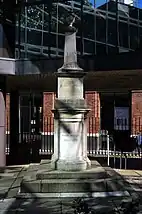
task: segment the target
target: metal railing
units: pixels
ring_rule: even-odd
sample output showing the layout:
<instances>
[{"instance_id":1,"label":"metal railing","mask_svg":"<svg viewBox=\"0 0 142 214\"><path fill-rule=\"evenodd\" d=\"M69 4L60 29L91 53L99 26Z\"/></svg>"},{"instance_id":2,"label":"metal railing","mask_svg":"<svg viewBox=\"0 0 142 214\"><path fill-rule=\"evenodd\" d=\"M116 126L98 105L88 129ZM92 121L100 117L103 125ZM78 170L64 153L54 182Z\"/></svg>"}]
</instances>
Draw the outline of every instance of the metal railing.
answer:
<instances>
[{"instance_id":1,"label":"metal railing","mask_svg":"<svg viewBox=\"0 0 142 214\"><path fill-rule=\"evenodd\" d=\"M121 117L121 129L114 130L110 133L106 130L101 130L98 122L98 118L88 118L87 121L87 152L89 157L96 158L102 158L106 163L112 167L117 168L128 168L128 162L131 159L140 161L140 167L134 165L133 168L141 168L142 164L141 165L142 153L142 142L140 142L141 136L141 121L138 117L137 122L135 117L135 122L128 130L128 126L125 119L125 123ZM43 118L42 130L38 133L31 132L31 133L24 132L19 134L19 146L23 145L27 147L27 152L34 153L39 153L39 155L52 155L54 152L54 122L53 118ZM10 137L10 133L7 131L7 143L6 150L7 156L9 153ZM119 131L119 139L115 136ZM125 144L125 148L121 146ZM134 144L132 146L129 144Z\"/></svg>"}]
</instances>

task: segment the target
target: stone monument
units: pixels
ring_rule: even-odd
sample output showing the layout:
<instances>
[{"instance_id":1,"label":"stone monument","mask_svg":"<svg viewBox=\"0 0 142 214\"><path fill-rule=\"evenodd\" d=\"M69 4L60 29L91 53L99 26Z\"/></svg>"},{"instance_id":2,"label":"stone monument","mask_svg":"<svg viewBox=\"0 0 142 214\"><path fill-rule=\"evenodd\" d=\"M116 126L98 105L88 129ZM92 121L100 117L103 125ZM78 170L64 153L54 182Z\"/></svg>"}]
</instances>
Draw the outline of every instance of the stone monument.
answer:
<instances>
[{"instance_id":1,"label":"stone monument","mask_svg":"<svg viewBox=\"0 0 142 214\"><path fill-rule=\"evenodd\" d=\"M82 69L78 66L77 62L76 39L76 28L72 26L74 20L67 29L66 27L65 37L64 58L64 62L63 66L59 69L57 73L58 83L58 89L57 94L58 98L55 101L54 108L53 113L54 111L54 153L51 164L53 169L69 171L75 171L88 169L86 168L90 166L90 162L87 156L87 137L85 121L87 113L88 113L89 109L88 109L83 96L84 92L83 81L85 74Z\"/></svg>"},{"instance_id":2,"label":"stone monument","mask_svg":"<svg viewBox=\"0 0 142 214\"><path fill-rule=\"evenodd\" d=\"M56 73L58 81L58 95L54 105L54 153L51 160L42 160L40 164L36 165L31 164L28 169L21 183L19 194L21 198L23 193L25 198L27 194L37 197L49 197L53 198L76 197L96 197L96 192L99 194L114 194L114 191L120 190L124 184L116 186L112 180L114 175L109 175L103 167L96 161L90 162L87 156L87 132L85 122L86 117L89 110L85 102L83 95L83 79L85 74L81 68L77 65L76 38L76 29L70 25L67 29L65 35L64 65Z\"/></svg>"}]
</instances>

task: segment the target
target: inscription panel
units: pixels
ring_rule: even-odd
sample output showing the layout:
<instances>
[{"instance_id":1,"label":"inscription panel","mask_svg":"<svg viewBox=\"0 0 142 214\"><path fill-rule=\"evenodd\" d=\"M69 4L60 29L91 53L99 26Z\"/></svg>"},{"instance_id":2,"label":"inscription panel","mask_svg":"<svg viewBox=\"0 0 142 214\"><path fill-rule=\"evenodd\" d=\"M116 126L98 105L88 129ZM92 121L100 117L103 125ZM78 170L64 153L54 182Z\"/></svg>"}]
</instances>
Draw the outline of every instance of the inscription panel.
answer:
<instances>
[{"instance_id":1,"label":"inscription panel","mask_svg":"<svg viewBox=\"0 0 142 214\"><path fill-rule=\"evenodd\" d=\"M76 159L76 157L81 155L81 142L82 124L81 122L64 122L64 124L61 124L60 129L60 155L61 159Z\"/></svg>"}]
</instances>

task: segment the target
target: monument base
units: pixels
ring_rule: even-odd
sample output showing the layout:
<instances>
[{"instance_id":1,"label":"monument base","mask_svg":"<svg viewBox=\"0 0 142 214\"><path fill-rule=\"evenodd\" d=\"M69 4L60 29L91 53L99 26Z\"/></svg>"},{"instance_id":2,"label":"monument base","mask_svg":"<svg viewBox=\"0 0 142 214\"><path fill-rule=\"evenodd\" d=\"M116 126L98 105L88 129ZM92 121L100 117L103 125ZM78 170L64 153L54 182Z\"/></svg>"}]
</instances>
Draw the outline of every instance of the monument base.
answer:
<instances>
[{"instance_id":1,"label":"monument base","mask_svg":"<svg viewBox=\"0 0 142 214\"><path fill-rule=\"evenodd\" d=\"M87 169L87 164L85 160L73 160L69 161L65 160L58 160L56 164L57 168L57 170L68 171L82 171Z\"/></svg>"},{"instance_id":2,"label":"monument base","mask_svg":"<svg viewBox=\"0 0 142 214\"><path fill-rule=\"evenodd\" d=\"M91 162L88 157L87 157L82 160L73 160L75 161L71 160L72 161L66 160L58 159L54 157L54 155L52 156L51 165L51 169L55 170L68 171L82 171L88 169L92 168L91 167Z\"/></svg>"},{"instance_id":3,"label":"monument base","mask_svg":"<svg viewBox=\"0 0 142 214\"><path fill-rule=\"evenodd\" d=\"M117 192L121 191L126 193L125 189L126 185L124 182L120 181L120 176L116 177L111 173L112 175L108 174L105 169L101 167L99 163L95 161L91 162L91 168L83 171L72 171L52 170L51 165L51 161L45 161L40 162L38 168L33 165L30 166L21 183L20 190L20 194L40 194L43 196L43 194L47 197L51 196L54 197L58 195L61 197L75 197L76 194L78 197L82 197L86 194L89 198L93 194L98 192L100 195L101 191L104 195L104 193L109 194L113 192Z\"/></svg>"}]
</instances>

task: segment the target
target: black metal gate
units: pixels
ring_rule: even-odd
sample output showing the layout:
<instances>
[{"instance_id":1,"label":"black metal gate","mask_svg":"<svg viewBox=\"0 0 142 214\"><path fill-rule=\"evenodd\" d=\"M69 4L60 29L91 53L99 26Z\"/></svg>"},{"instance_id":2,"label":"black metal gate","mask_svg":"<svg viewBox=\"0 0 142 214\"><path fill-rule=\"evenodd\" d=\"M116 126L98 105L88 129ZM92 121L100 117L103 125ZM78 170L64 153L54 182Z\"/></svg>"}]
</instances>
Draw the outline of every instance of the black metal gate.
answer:
<instances>
[{"instance_id":1,"label":"black metal gate","mask_svg":"<svg viewBox=\"0 0 142 214\"><path fill-rule=\"evenodd\" d=\"M40 157L39 153L41 146L42 138L41 134L42 126L42 93L28 93L30 94L25 93L20 95L20 111L19 116L20 120L19 127L19 146L18 151L19 159L21 163L29 163L34 162L32 163L38 162L40 161Z\"/></svg>"}]
</instances>

